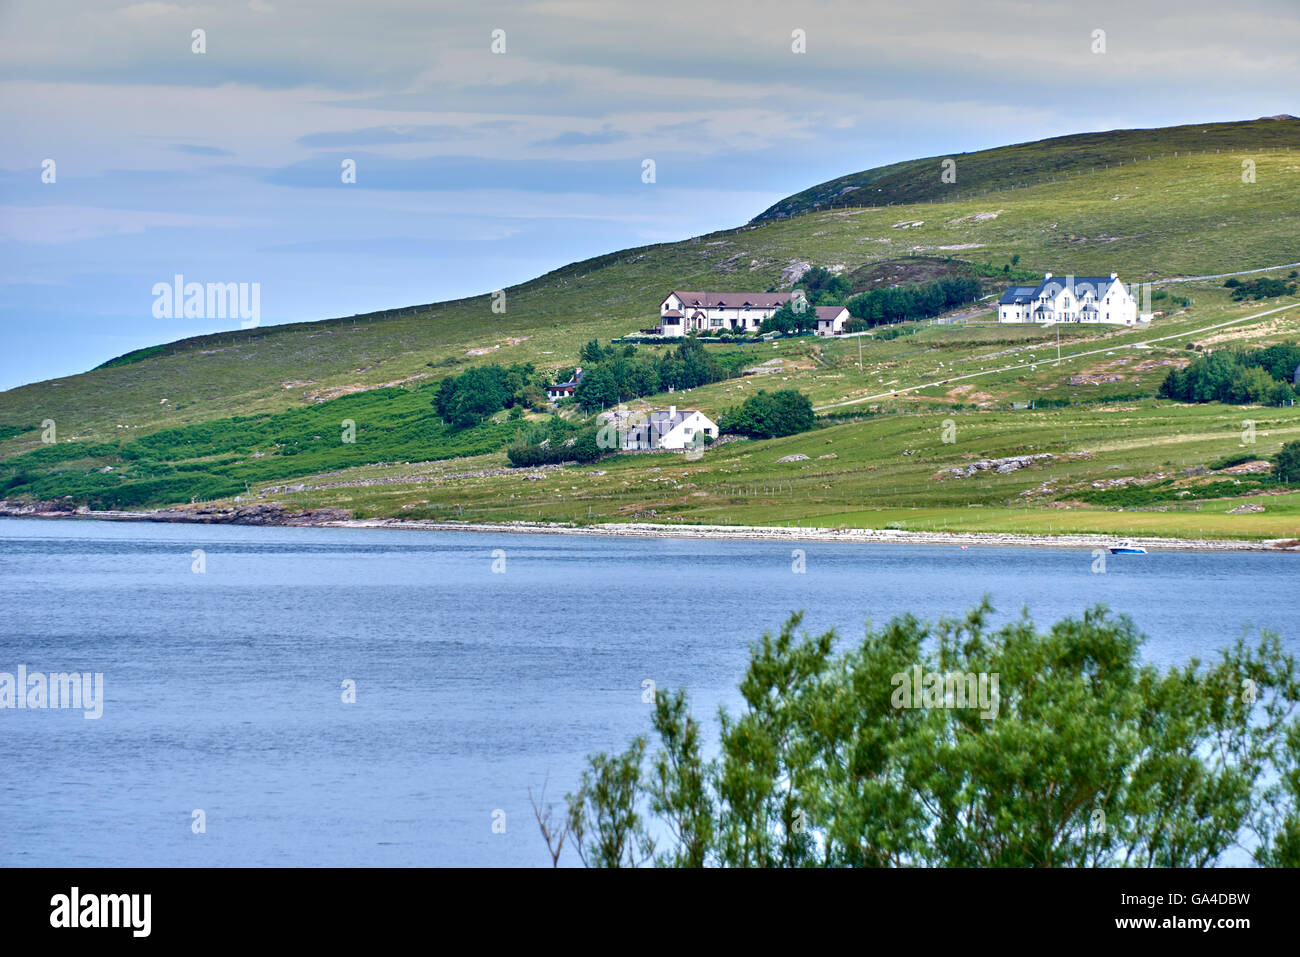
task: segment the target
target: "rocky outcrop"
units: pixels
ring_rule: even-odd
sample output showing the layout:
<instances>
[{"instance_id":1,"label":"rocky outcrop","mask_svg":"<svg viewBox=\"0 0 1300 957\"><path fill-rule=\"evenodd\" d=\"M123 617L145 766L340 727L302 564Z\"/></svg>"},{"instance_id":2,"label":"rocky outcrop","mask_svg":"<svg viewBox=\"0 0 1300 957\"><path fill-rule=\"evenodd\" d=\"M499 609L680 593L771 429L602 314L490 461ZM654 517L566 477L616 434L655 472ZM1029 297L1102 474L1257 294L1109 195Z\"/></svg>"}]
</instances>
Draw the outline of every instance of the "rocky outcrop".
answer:
<instances>
[{"instance_id":1,"label":"rocky outcrop","mask_svg":"<svg viewBox=\"0 0 1300 957\"><path fill-rule=\"evenodd\" d=\"M247 505L212 508L202 506L160 510L150 516L156 520L200 523L205 524L234 524L268 526L313 526L335 521L344 521L352 519L352 513L344 509L331 508L296 510L289 510L279 503L272 502Z\"/></svg>"},{"instance_id":2,"label":"rocky outcrop","mask_svg":"<svg viewBox=\"0 0 1300 957\"><path fill-rule=\"evenodd\" d=\"M237 524L267 526L315 526L336 522L353 520L350 510L334 508L290 510L275 502L235 506L212 507L201 505L138 511L124 511L114 510L94 511L66 500L48 502L18 502L0 501L0 516L19 517L81 517L106 520L131 521L152 521L203 524Z\"/></svg>"},{"instance_id":3,"label":"rocky outcrop","mask_svg":"<svg viewBox=\"0 0 1300 957\"><path fill-rule=\"evenodd\" d=\"M1000 474L1008 473L1032 466L1043 460L1051 460L1056 457L1051 453L1040 453L1035 455L1017 456L995 459L983 459L960 466L944 469L939 472L939 476L969 477L979 472L992 470Z\"/></svg>"}]
</instances>

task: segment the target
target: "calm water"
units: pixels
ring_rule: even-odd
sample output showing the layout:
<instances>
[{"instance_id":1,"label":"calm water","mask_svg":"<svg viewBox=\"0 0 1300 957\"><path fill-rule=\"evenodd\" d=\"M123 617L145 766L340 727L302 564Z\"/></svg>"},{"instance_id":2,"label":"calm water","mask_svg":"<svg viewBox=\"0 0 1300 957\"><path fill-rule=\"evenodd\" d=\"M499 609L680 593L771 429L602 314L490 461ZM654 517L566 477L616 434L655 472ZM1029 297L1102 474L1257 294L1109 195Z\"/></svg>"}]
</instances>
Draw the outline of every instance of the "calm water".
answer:
<instances>
[{"instance_id":1,"label":"calm water","mask_svg":"<svg viewBox=\"0 0 1300 957\"><path fill-rule=\"evenodd\" d=\"M1108 573L1095 574L1087 551L805 544L807 572L792 574L790 544L417 532L184 526L0 519L0 672L103 672L105 693L103 718L86 721L78 711L0 710L0 865L529 865L549 862L527 803L529 787L558 801L574 786L585 754L623 746L649 726L641 681L689 689L701 717L735 703L748 642L802 608L807 628L859 640L865 623L910 610L930 618L963 612L989 592L1003 621L1026 604L1041 625L1100 601L1129 614L1150 637L1144 654L1160 664L1207 656L1245 630L1272 629L1300 654L1300 559L1290 555L1172 554L1108 558ZM341 702L341 682L356 681L356 704ZM206 813L207 833L191 834L193 810ZM206 573L192 573L193 549L206 552ZM494 549L505 552L505 574L492 573ZM505 834L492 833L495 811L505 811Z\"/></svg>"}]
</instances>

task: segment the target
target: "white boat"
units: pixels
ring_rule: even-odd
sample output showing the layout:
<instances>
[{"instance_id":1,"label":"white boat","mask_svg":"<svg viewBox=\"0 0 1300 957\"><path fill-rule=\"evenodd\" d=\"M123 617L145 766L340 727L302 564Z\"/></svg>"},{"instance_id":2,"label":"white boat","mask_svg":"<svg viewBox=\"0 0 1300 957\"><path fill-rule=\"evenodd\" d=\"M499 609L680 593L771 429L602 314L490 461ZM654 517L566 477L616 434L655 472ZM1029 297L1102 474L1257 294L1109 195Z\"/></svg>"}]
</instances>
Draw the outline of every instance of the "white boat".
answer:
<instances>
[{"instance_id":1,"label":"white boat","mask_svg":"<svg viewBox=\"0 0 1300 957\"><path fill-rule=\"evenodd\" d=\"M1146 548L1126 540L1110 546L1109 551L1113 554L1147 554Z\"/></svg>"}]
</instances>

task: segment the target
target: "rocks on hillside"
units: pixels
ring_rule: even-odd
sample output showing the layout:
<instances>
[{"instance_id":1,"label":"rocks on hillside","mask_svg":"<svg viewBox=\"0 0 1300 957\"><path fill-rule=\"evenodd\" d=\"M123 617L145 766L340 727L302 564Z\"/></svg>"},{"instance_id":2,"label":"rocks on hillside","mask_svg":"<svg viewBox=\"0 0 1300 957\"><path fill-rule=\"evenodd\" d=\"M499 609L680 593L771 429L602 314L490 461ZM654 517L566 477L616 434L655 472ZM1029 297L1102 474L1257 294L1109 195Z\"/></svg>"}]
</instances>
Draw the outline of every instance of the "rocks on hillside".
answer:
<instances>
[{"instance_id":1,"label":"rocks on hillside","mask_svg":"<svg viewBox=\"0 0 1300 957\"><path fill-rule=\"evenodd\" d=\"M1010 473L1036 464L1044 460L1051 460L1056 457L1051 453L1041 453L1033 455L1018 456L995 459L983 459L960 466L940 470L939 475L952 475L958 477L970 477L978 472L992 470L1000 474Z\"/></svg>"},{"instance_id":2,"label":"rocks on hillside","mask_svg":"<svg viewBox=\"0 0 1300 957\"><path fill-rule=\"evenodd\" d=\"M237 524L267 526L310 526L332 521L350 520L353 516L349 510L333 508L312 509L289 511L279 503L272 502L235 507L228 506L215 508L205 506L159 510L151 516L157 520L194 522L204 524Z\"/></svg>"},{"instance_id":3,"label":"rocks on hillside","mask_svg":"<svg viewBox=\"0 0 1300 957\"><path fill-rule=\"evenodd\" d=\"M793 261L782 270L780 276L781 285L792 284L798 281L806 272L812 268L812 263L804 261Z\"/></svg>"},{"instance_id":4,"label":"rocks on hillside","mask_svg":"<svg viewBox=\"0 0 1300 957\"><path fill-rule=\"evenodd\" d=\"M809 456L801 453L797 453L783 457L776 460L779 463L784 463L809 460Z\"/></svg>"}]
</instances>

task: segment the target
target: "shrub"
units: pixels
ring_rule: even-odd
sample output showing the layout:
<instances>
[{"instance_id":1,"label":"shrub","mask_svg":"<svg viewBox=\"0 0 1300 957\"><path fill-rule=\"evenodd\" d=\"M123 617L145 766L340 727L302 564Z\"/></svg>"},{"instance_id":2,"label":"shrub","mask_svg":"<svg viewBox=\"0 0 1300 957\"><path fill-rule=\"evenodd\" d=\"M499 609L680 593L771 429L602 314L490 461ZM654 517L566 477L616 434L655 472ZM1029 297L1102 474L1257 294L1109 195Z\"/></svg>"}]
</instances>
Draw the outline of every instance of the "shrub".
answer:
<instances>
[{"instance_id":1,"label":"shrub","mask_svg":"<svg viewBox=\"0 0 1300 957\"><path fill-rule=\"evenodd\" d=\"M745 400L741 406L731 410L723 416L723 424L726 431L758 438L771 438L800 433L815 428L815 417L811 401L798 390L787 389L771 393L761 391Z\"/></svg>"},{"instance_id":2,"label":"shrub","mask_svg":"<svg viewBox=\"0 0 1300 957\"><path fill-rule=\"evenodd\" d=\"M1273 475L1280 481L1287 484L1300 481L1300 441L1293 441L1284 444L1273 460Z\"/></svg>"},{"instance_id":3,"label":"shrub","mask_svg":"<svg viewBox=\"0 0 1300 957\"><path fill-rule=\"evenodd\" d=\"M1282 279L1264 278L1259 278L1243 282L1230 280L1224 285L1233 289L1232 298L1237 301L1242 301L1248 299L1263 299L1274 298L1286 295L1293 295L1297 289L1296 283L1289 283Z\"/></svg>"},{"instance_id":4,"label":"shrub","mask_svg":"<svg viewBox=\"0 0 1300 957\"><path fill-rule=\"evenodd\" d=\"M975 301L979 295L980 288L977 279L965 277L939 279L930 283L874 289L851 298L845 304L853 318L866 321L867 327L910 319L927 318L938 315L956 306Z\"/></svg>"},{"instance_id":5,"label":"shrub","mask_svg":"<svg viewBox=\"0 0 1300 957\"><path fill-rule=\"evenodd\" d=\"M1296 662L1274 634L1235 642L1209 662L1165 669L1143 660L1143 636L1130 619L1097 606L1042 630L1027 615L994 629L987 601L964 616L932 624L904 614L846 646L835 633L799 634L799 614L752 644L747 668L739 681L740 710L722 709L713 748L682 691L659 690L650 720L658 748L639 735L626 750L593 754L569 798L564 833L588 866L875 867L1204 867L1258 836L1252 858L1264 867L1300 864L1300 721L1294 718ZM1244 683L1259 694L1238 694Z\"/></svg>"},{"instance_id":6,"label":"shrub","mask_svg":"<svg viewBox=\"0 0 1300 957\"><path fill-rule=\"evenodd\" d=\"M527 404L536 399L540 391L540 385L534 381L535 371L531 364L508 366L486 365L472 368L457 376L445 377L439 385L433 403L440 417L454 428L461 429L474 427L504 408L511 407L518 403Z\"/></svg>"}]
</instances>

